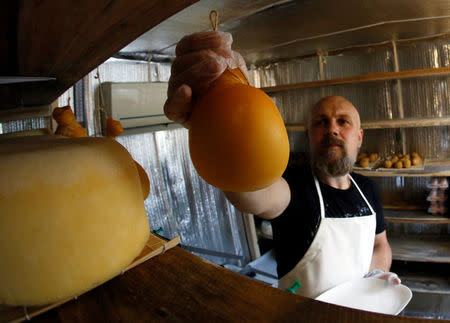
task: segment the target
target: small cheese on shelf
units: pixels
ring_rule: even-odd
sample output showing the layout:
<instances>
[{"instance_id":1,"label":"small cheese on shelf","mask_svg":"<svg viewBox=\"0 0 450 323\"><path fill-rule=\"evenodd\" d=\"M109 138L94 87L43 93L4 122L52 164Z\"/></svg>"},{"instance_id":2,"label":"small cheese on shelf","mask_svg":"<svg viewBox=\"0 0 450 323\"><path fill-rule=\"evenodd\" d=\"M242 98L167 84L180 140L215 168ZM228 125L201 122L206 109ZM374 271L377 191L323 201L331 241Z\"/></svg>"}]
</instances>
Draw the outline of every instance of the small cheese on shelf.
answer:
<instances>
[{"instance_id":1,"label":"small cheese on shelf","mask_svg":"<svg viewBox=\"0 0 450 323\"><path fill-rule=\"evenodd\" d=\"M117 275L138 256L148 239L150 230L145 208L139 175L134 161L126 149L114 140L106 138L66 138L55 136L35 136L29 137L0 138L0 304L29 306L42 305L77 296Z\"/></svg>"}]
</instances>

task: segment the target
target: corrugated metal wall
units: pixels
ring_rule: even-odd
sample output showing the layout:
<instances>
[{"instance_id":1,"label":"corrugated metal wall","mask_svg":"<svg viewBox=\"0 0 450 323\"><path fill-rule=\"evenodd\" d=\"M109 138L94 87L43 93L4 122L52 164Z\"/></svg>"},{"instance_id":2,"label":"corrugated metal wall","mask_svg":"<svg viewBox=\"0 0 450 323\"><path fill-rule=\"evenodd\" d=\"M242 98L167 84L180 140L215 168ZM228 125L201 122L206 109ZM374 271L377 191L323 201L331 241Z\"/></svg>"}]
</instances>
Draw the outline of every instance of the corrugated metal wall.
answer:
<instances>
[{"instance_id":1,"label":"corrugated metal wall","mask_svg":"<svg viewBox=\"0 0 450 323\"><path fill-rule=\"evenodd\" d=\"M390 81L337 85L324 87L297 89L270 94L279 109L286 124L304 124L308 110L324 95L341 95L353 103L359 110L362 121L399 119L397 81ZM442 76L402 80L401 85L405 118L414 117L435 117L450 116L450 76ZM368 48L357 52L350 52L334 56L324 56L323 72L325 79L343 78L377 72L387 72L394 71L394 56L392 47L387 46L379 49ZM251 82L259 87L280 85L320 80L319 57L312 57L267 65L255 68L250 71ZM450 67L450 41L439 41L437 42L424 42L397 47L399 70L440 67ZM430 159L440 159L449 157L450 126L436 127L408 128L404 129L406 148L409 152L415 151ZM386 204L413 203L424 206L427 192L426 185L430 178L373 178L380 186ZM397 129L365 130L362 151L375 152L385 155L402 151L401 132ZM304 132L289 131L289 135L292 152L305 152L306 137Z\"/></svg>"},{"instance_id":2,"label":"corrugated metal wall","mask_svg":"<svg viewBox=\"0 0 450 323\"><path fill-rule=\"evenodd\" d=\"M184 128L131 135L122 135L116 139L129 150L135 160L143 166L150 178L151 190L145 204L150 223L152 229L164 228L161 235L170 238L180 235L182 245L197 254L218 264L226 264L245 265L250 259L241 212L237 211L226 199L221 191L209 185L200 178L194 168L189 156L188 139L188 131ZM101 82L167 82L170 76L170 65L163 63L151 63L114 60L103 64L99 68ZM85 78L89 99L87 103L88 115L92 115L98 100L98 83L95 70ZM88 131L92 134L95 133L93 118Z\"/></svg>"}]
</instances>

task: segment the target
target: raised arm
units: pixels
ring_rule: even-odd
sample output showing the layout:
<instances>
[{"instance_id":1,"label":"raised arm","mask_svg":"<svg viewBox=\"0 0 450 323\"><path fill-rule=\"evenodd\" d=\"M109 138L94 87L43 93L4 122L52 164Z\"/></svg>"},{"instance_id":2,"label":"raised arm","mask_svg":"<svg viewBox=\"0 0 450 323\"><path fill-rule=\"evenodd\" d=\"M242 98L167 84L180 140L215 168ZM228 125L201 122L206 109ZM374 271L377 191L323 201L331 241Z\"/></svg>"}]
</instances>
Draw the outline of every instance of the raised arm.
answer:
<instances>
[{"instance_id":1,"label":"raised arm","mask_svg":"<svg viewBox=\"0 0 450 323\"><path fill-rule=\"evenodd\" d=\"M231 49L232 39L231 34L220 32L201 32L184 37L177 45L176 52L176 58L172 66L171 76L169 81L168 96L164 108L165 113L168 118L183 125L184 127L189 128L189 120L196 96L201 93L224 72L227 67L234 68L238 67L247 75L245 62L240 54ZM235 207L243 212L254 214L266 219L271 219L281 214L290 202L290 191L287 183L283 178L279 178L275 183L259 191L238 193L232 192L225 192L226 196Z\"/></svg>"},{"instance_id":2,"label":"raised arm","mask_svg":"<svg viewBox=\"0 0 450 323\"><path fill-rule=\"evenodd\" d=\"M258 216L264 219L272 219L280 215L287 207L290 201L290 190L288 185L284 178L280 178L273 184L261 190L250 192L224 192L230 202L239 210L246 213L250 213Z\"/></svg>"}]
</instances>

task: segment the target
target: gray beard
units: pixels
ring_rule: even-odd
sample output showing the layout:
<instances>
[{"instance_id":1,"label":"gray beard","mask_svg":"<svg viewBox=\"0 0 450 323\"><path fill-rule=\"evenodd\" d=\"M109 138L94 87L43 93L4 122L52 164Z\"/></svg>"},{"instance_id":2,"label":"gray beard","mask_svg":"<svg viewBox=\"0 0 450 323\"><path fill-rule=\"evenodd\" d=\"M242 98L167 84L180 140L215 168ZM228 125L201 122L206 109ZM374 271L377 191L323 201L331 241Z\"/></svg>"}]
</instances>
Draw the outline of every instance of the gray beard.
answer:
<instances>
[{"instance_id":1,"label":"gray beard","mask_svg":"<svg viewBox=\"0 0 450 323\"><path fill-rule=\"evenodd\" d=\"M323 154L311 153L311 164L313 171L316 176L320 178L327 177L340 177L349 173L350 173L353 168L355 162L355 158L348 156L344 148L344 156L338 159L330 161L329 158L333 158L335 153L332 151L328 152L328 156L323 156Z\"/></svg>"}]
</instances>

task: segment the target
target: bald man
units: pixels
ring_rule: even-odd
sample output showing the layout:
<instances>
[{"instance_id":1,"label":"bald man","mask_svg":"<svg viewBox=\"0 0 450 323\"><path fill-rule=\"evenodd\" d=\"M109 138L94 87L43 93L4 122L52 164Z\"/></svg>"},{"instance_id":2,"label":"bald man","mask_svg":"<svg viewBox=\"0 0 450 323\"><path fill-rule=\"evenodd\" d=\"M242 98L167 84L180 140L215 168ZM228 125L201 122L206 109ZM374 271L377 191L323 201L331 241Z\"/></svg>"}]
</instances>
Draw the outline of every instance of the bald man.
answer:
<instances>
[{"instance_id":1,"label":"bald man","mask_svg":"<svg viewBox=\"0 0 450 323\"><path fill-rule=\"evenodd\" d=\"M401 283L397 275L389 272L391 261L391 250L387 239L379 191L375 183L363 176L351 173L358 151L362 144L363 134L357 109L344 97L330 96L322 99L312 107L308 120L308 133L310 153L310 164L288 167L283 176L270 186L255 192L224 192L228 199L237 209L272 221L278 275L280 288L289 288L298 280L302 285L295 293L314 298L330 288L353 279L372 276L385 279L395 284ZM241 68L246 72L242 57L231 49L231 35L226 33L207 32L190 35L184 38L177 45L177 57L173 65L165 111L167 117L189 128L189 118L196 90L206 87L222 73L227 66Z\"/></svg>"}]
</instances>

